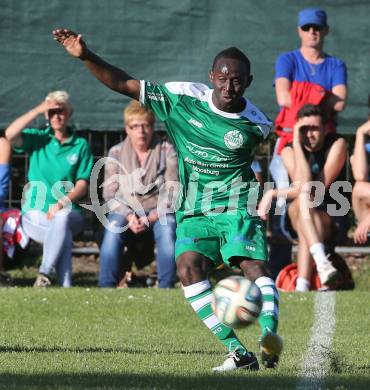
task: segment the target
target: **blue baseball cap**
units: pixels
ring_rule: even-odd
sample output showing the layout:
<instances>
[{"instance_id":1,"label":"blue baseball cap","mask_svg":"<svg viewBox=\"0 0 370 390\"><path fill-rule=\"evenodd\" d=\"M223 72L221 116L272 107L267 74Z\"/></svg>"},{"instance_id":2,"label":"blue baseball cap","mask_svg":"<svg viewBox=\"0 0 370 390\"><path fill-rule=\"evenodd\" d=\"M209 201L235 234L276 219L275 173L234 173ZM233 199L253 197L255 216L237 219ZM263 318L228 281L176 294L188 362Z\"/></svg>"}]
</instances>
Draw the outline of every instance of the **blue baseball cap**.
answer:
<instances>
[{"instance_id":1,"label":"blue baseball cap","mask_svg":"<svg viewBox=\"0 0 370 390\"><path fill-rule=\"evenodd\" d=\"M327 16L325 11L321 9L317 8L309 8L301 10L298 14L298 26L301 27L305 25L312 24L324 27L327 26Z\"/></svg>"}]
</instances>

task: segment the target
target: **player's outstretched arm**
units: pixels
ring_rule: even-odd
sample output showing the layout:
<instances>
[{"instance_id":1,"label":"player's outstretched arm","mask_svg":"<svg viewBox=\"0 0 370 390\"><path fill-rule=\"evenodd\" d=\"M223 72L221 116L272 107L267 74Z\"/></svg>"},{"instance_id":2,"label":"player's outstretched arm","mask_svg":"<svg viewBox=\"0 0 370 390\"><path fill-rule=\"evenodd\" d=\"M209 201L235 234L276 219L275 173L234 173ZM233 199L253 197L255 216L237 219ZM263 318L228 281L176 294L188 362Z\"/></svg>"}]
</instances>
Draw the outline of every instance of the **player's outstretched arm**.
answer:
<instances>
[{"instance_id":1,"label":"player's outstretched arm","mask_svg":"<svg viewBox=\"0 0 370 390\"><path fill-rule=\"evenodd\" d=\"M106 62L98 56L89 50L81 35L74 32L68 29L58 29L53 31L54 39L63 45L66 51L73 56L82 60L86 66L98 80L114 91L121 93L137 100L139 99L140 91L140 85L139 81L135 79L122 70Z\"/></svg>"}]
</instances>

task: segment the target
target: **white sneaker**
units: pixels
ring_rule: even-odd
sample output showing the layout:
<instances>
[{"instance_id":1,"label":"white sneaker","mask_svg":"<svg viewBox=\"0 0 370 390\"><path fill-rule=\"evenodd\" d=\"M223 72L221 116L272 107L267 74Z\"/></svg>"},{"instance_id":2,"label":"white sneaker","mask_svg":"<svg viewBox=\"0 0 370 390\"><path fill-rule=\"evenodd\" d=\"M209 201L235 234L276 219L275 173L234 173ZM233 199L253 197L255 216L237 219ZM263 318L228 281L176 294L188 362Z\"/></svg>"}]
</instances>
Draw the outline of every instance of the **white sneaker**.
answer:
<instances>
[{"instance_id":1,"label":"white sneaker","mask_svg":"<svg viewBox=\"0 0 370 390\"><path fill-rule=\"evenodd\" d=\"M259 365L256 356L252 353L248 352L244 355L240 355L236 349L228 354L226 359L221 366L213 367L213 372L222 372L235 370L240 369L244 369L248 370L255 371L259 369Z\"/></svg>"},{"instance_id":2,"label":"white sneaker","mask_svg":"<svg viewBox=\"0 0 370 390\"><path fill-rule=\"evenodd\" d=\"M319 275L320 281L322 285L329 285L333 282L338 278L339 274L338 270L334 267L330 261L328 259L328 261L321 264L320 265L317 269Z\"/></svg>"}]
</instances>

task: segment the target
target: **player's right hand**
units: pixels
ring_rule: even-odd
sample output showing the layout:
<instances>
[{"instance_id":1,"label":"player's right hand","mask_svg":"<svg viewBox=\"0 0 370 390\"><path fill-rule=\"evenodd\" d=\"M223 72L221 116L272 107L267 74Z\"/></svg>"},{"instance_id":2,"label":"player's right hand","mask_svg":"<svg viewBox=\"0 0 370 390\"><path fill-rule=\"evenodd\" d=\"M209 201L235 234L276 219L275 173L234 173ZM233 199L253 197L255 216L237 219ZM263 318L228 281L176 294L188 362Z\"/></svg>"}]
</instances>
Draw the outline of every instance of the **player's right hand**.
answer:
<instances>
[{"instance_id":1,"label":"player's right hand","mask_svg":"<svg viewBox=\"0 0 370 390\"><path fill-rule=\"evenodd\" d=\"M57 29L52 32L55 40L62 44L68 53L75 57L83 59L86 55L87 49L86 45L82 38L81 34L77 34L72 31L68 29Z\"/></svg>"}]
</instances>

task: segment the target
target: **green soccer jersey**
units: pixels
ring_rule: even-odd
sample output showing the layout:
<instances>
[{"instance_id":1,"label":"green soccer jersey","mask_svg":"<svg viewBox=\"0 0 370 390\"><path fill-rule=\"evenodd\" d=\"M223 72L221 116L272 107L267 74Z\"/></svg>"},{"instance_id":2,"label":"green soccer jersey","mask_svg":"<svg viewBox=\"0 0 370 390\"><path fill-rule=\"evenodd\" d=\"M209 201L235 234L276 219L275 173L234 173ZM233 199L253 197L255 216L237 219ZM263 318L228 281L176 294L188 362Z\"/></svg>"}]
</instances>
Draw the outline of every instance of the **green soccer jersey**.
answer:
<instances>
[{"instance_id":1,"label":"green soccer jersey","mask_svg":"<svg viewBox=\"0 0 370 390\"><path fill-rule=\"evenodd\" d=\"M23 213L35 209L47 212L50 206L54 204L69 191L76 181L81 179L89 181L91 172L93 165L93 157L88 144L84 138L76 136L74 132L69 139L62 144L54 137L53 130L49 128L44 129L28 128L22 131L23 146L14 150L18 153L28 153L29 157L28 183L29 187L26 192L24 202L21 209ZM72 208L79 210L83 210L77 204L73 203Z\"/></svg>"},{"instance_id":2,"label":"green soccer jersey","mask_svg":"<svg viewBox=\"0 0 370 390\"><path fill-rule=\"evenodd\" d=\"M254 152L258 144L266 138L271 128L271 121L259 109L246 99L245 109L239 113L229 113L221 111L213 104L212 99L213 90L203 84L184 82L174 82L161 85L141 81L140 98L141 103L153 110L158 118L165 122L169 135L177 150L179 166L179 176L181 187L181 198L177 216L179 221L188 216L232 211L238 209L245 209L252 198L256 200L257 189L255 176L251 168Z\"/></svg>"}]
</instances>

